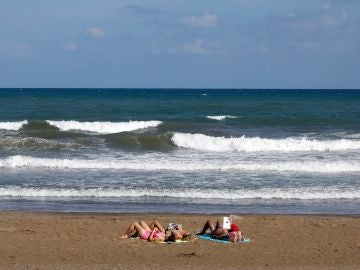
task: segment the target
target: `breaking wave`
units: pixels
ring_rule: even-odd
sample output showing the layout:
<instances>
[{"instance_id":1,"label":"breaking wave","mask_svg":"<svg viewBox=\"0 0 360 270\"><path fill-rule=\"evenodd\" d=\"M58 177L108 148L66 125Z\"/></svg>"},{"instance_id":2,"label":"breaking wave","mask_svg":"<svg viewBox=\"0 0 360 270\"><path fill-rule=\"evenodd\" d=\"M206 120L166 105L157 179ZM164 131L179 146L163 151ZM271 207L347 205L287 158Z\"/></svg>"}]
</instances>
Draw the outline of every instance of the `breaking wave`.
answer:
<instances>
[{"instance_id":1,"label":"breaking wave","mask_svg":"<svg viewBox=\"0 0 360 270\"><path fill-rule=\"evenodd\" d=\"M40 168L63 169L105 169L124 170L147 171L196 171L217 170L260 171L277 171L281 172L289 171L327 173L354 172L360 172L360 161L305 161L283 162L278 161L272 162L260 162L256 163L244 162L245 163L214 162L200 161L202 162L172 160L168 159L139 160L135 161L112 159L66 159L44 158L39 158L17 155L0 160L0 168Z\"/></svg>"},{"instance_id":2,"label":"breaking wave","mask_svg":"<svg viewBox=\"0 0 360 270\"><path fill-rule=\"evenodd\" d=\"M29 125L39 127L46 127L41 123L46 123L59 129L63 131L76 130L91 132L102 133L104 134L109 133L114 133L130 131L152 127L156 127L162 123L161 121L140 121L118 122L102 122L98 121L92 122L82 122L73 120L65 121L67 120L58 121L46 120L45 122L39 121L33 121L29 122L26 120L22 121L14 122L0 122L0 129L7 130L17 130L21 129L25 125Z\"/></svg>"},{"instance_id":3,"label":"breaking wave","mask_svg":"<svg viewBox=\"0 0 360 270\"><path fill-rule=\"evenodd\" d=\"M23 126L21 125L26 124L29 122L25 120L24 121L12 122L0 122L0 129L7 130L18 130Z\"/></svg>"},{"instance_id":4,"label":"breaking wave","mask_svg":"<svg viewBox=\"0 0 360 270\"><path fill-rule=\"evenodd\" d=\"M186 148L209 151L240 151L247 152L270 151L282 151L286 152L307 151L333 151L356 150L360 149L360 141L358 140L341 139L333 140L314 140L306 138L301 138L269 139L257 137L246 137L244 136L236 138L214 137L201 134L175 133L172 138L173 143L177 146Z\"/></svg>"},{"instance_id":5,"label":"breaking wave","mask_svg":"<svg viewBox=\"0 0 360 270\"><path fill-rule=\"evenodd\" d=\"M102 135L101 137L105 139L108 144L113 147L117 147L125 149L139 149L161 151L166 151L174 149L175 147L171 140L172 135L170 133L164 134L142 133L138 133L125 132L119 133Z\"/></svg>"},{"instance_id":6,"label":"breaking wave","mask_svg":"<svg viewBox=\"0 0 360 270\"><path fill-rule=\"evenodd\" d=\"M255 190L219 190L197 189L178 190L174 189L163 189L165 190L153 189L97 188L82 189L68 188L26 188L14 186L0 187L0 197L44 197L67 198L71 197L82 198L96 197L97 198L115 198L138 197L162 197L194 199L215 199L230 200L253 199L282 199L287 200L291 199L300 200L320 200L343 199L360 199L360 190L356 190L333 188L266 188Z\"/></svg>"},{"instance_id":7,"label":"breaking wave","mask_svg":"<svg viewBox=\"0 0 360 270\"><path fill-rule=\"evenodd\" d=\"M130 131L152 127L156 127L162 123L161 121L140 121L118 122L81 122L73 120L67 121L56 121L46 120L49 124L58 128L63 131L76 130L87 131L91 132L104 133L116 133Z\"/></svg>"}]
</instances>

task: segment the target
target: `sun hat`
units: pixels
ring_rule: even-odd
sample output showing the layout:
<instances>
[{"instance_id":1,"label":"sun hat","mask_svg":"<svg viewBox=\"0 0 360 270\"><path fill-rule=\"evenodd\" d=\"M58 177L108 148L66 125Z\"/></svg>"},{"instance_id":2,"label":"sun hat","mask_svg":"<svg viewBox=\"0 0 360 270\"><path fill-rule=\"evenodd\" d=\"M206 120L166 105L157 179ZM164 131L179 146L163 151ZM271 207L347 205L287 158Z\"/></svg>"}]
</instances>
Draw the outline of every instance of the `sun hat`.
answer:
<instances>
[{"instance_id":1,"label":"sun hat","mask_svg":"<svg viewBox=\"0 0 360 270\"><path fill-rule=\"evenodd\" d=\"M232 223L230 227L231 231L235 232L240 231L239 225L238 227L237 225L233 223L233 225Z\"/></svg>"}]
</instances>

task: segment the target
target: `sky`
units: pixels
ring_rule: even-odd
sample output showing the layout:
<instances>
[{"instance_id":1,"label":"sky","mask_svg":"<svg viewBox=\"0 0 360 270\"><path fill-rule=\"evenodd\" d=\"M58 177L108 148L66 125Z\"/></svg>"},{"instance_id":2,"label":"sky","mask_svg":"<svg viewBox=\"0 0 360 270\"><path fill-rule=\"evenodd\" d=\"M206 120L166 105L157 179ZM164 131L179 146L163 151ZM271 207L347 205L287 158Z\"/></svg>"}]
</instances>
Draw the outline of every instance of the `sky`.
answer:
<instances>
[{"instance_id":1,"label":"sky","mask_svg":"<svg viewBox=\"0 0 360 270\"><path fill-rule=\"evenodd\" d=\"M72 88L269 88L320 88L341 89L360 88L360 0L141 0L0 0L0 88L11 87Z\"/></svg>"}]
</instances>

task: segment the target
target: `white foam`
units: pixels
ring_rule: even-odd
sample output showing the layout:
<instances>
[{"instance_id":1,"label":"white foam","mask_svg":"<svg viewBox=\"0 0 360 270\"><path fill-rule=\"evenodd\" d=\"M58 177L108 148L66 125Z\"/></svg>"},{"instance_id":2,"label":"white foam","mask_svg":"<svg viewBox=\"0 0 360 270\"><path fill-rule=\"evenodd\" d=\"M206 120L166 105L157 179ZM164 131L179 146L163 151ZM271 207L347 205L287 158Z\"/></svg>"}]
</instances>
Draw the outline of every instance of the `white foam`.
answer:
<instances>
[{"instance_id":1,"label":"white foam","mask_svg":"<svg viewBox=\"0 0 360 270\"><path fill-rule=\"evenodd\" d=\"M0 122L0 129L7 130L18 130L23 126L21 125L26 124L28 123L25 119L24 121L12 122Z\"/></svg>"},{"instance_id":2,"label":"white foam","mask_svg":"<svg viewBox=\"0 0 360 270\"><path fill-rule=\"evenodd\" d=\"M114 133L130 131L151 127L155 127L161 124L161 121L140 121L118 122L81 122L73 120L67 121L58 121L46 120L50 125L55 126L64 131L75 130L87 131L91 132L104 133Z\"/></svg>"},{"instance_id":3,"label":"white foam","mask_svg":"<svg viewBox=\"0 0 360 270\"><path fill-rule=\"evenodd\" d=\"M184 189L180 190L172 189L132 189L96 188L87 189L61 188L25 188L13 186L0 188L0 197L47 197L66 198L70 197L83 198L89 197L106 198L143 197L147 196L156 197L163 197L193 199L213 199L232 200L255 199L285 199L308 200L320 200L343 199L360 199L360 189L355 189L351 190L347 189L331 188L322 189L318 188L265 188L257 190L216 190Z\"/></svg>"},{"instance_id":4,"label":"white foam","mask_svg":"<svg viewBox=\"0 0 360 270\"><path fill-rule=\"evenodd\" d=\"M260 162L256 163L246 162L240 163L196 161L181 161L168 159L136 160L132 161L127 160L107 159L67 159L37 158L19 155L10 157L4 159L0 159L0 168L40 168L63 169L107 169L124 170L147 171L191 171L222 170L227 171L231 170L246 171L277 171L281 172L290 171L328 173L353 172L360 172L360 161L307 161L281 162L277 161L271 162Z\"/></svg>"},{"instance_id":5,"label":"white foam","mask_svg":"<svg viewBox=\"0 0 360 270\"><path fill-rule=\"evenodd\" d=\"M307 151L333 151L356 150L360 149L360 140L354 140L343 139L335 140L313 140L306 138L301 138L269 139L257 137L246 137L244 136L236 138L215 137L199 134L175 133L172 138L173 143L177 146L186 148L209 151L240 151L247 152L270 151L282 151L286 152Z\"/></svg>"},{"instance_id":6,"label":"white foam","mask_svg":"<svg viewBox=\"0 0 360 270\"><path fill-rule=\"evenodd\" d=\"M345 136L346 138L355 139L360 139L360 133L356 133L358 134L346 134Z\"/></svg>"},{"instance_id":7,"label":"white foam","mask_svg":"<svg viewBox=\"0 0 360 270\"><path fill-rule=\"evenodd\" d=\"M235 116L227 115L222 115L218 116L207 116L208 119L216 120L220 121L224 120L228 118L230 119L234 119L238 117Z\"/></svg>"}]
</instances>

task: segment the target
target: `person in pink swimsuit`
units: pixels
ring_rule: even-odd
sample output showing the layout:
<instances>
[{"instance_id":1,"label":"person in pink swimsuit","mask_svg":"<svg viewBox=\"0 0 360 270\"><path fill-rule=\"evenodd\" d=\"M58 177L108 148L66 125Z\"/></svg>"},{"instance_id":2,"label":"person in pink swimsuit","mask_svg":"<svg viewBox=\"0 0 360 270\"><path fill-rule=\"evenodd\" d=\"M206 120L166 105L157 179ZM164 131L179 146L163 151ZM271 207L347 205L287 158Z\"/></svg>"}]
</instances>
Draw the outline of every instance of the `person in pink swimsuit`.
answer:
<instances>
[{"instance_id":1,"label":"person in pink swimsuit","mask_svg":"<svg viewBox=\"0 0 360 270\"><path fill-rule=\"evenodd\" d=\"M132 223L123 235L120 236L121 239L125 239L137 235L141 237L139 238L143 240L154 241L165 241L165 231L161 224L156 220L150 224L150 226L147 225L145 221L136 222Z\"/></svg>"}]
</instances>

